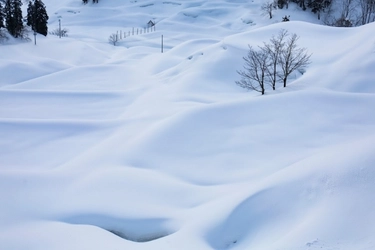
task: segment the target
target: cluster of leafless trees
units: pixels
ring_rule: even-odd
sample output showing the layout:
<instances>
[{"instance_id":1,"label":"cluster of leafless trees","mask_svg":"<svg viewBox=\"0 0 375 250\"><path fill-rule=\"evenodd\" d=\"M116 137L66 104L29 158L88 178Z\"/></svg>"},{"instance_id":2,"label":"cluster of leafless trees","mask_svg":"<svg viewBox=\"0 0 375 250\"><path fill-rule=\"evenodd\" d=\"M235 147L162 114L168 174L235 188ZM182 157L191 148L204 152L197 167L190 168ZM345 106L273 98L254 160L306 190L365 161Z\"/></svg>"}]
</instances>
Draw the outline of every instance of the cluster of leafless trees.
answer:
<instances>
[{"instance_id":1,"label":"cluster of leafless trees","mask_svg":"<svg viewBox=\"0 0 375 250\"><path fill-rule=\"evenodd\" d=\"M375 21L375 0L331 0L334 2L325 10L326 16L325 14L324 22L328 25L342 27L347 27L364 25Z\"/></svg>"},{"instance_id":2,"label":"cluster of leafless trees","mask_svg":"<svg viewBox=\"0 0 375 250\"><path fill-rule=\"evenodd\" d=\"M299 48L297 44L299 37L295 34L289 34L287 30L282 29L278 35L271 38L269 43L264 43L263 46L259 46L257 50L249 45L249 50L246 56L243 58L245 62L242 70L237 71L241 78L236 84L243 88L260 92L265 95L266 86L270 85L274 91L278 82L282 82L283 86L286 87L289 75L296 70L303 72L304 68L310 63L311 54L307 53L306 48Z\"/></svg>"},{"instance_id":3,"label":"cluster of leafless trees","mask_svg":"<svg viewBox=\"0 0 375 250\"><path fill-rule=\"evenodd\" d=\"M330 26L347 27L363 25L375 21L375 0L269 0L262 3L261 10L264 15L268 15L270 19L273 17L273 11L278 8L280 9L284 8L288 9L289 1L294 2L300 6L303 11L309 9L313 12L316 13L319 20L322 18L325 23Z\"/></svg>"}]
</instances>

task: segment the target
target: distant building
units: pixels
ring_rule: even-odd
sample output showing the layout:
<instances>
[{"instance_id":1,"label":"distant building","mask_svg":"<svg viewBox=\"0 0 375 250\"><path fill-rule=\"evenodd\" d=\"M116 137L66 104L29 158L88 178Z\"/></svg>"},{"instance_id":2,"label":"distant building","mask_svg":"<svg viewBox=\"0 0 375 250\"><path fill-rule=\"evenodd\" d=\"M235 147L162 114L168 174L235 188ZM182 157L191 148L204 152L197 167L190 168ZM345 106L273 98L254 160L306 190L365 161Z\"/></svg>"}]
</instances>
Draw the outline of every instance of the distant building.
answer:
<instances>
[{"instance_id":1,"label":"distant building","mask_svg":"<svg viewBox=\"0 0 375 250\"><path fill-rule=\"evenodd\" d=\"M149 28L155 26L155 24L151 19L147 24L148 29Z\"/></svg>"}]
</instances>

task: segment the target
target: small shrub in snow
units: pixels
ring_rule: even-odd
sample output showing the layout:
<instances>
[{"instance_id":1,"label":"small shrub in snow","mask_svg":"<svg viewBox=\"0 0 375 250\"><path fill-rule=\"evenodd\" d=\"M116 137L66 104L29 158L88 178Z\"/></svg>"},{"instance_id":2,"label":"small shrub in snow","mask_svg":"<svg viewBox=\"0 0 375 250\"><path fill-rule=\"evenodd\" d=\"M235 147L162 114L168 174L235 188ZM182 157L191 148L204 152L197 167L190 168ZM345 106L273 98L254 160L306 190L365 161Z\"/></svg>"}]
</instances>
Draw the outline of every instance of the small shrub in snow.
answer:
<instances>
[{"instance_id":1,"label":"small shrub in snow","mask_svg":"<svg viewBox=\"0 0 375 250\"><path fill-rule=\"evenodd\" d=\"M337 19L334 24L334 26L339 27L352 27L353 25L352 21L346 18L342 17L338 19Z\"/></svg>"},{"instance_id":2,"label":"small shrub in snow","mask_svg":"<svg viewBox=\"0 0 375 250\"><path fill-rule=\"evenodd\" d=\"M56 29L48 33L51 35L54 35L62 37L68 37L68 29L64 28L62 29L56 28Z\"/></svg>"},{"instance_id":3,"label":"small shrub in snow","mask_svg":"<svg viewBox=\"0 0 375 250\"><path fill-rule=\"evenodd\" d=\"M117 42L118 44L119 39L117 34L114 33L110 35L108 39L109 42L115 46L116 46Z\"/></svg>"},{"instance_id":4,"label":"small shrub in snow","mask_svg":"<svg viewBox=\"0 0 375 250\"><path fill-rule=\"evenodd\" d=\"M0 28L0 43L5 42L3 41L8 40L8 38L6 34L5 30L4 30Z\"/></svg>"},{"instance_id":5,"label":"small shrub in snow","mask_svg":"<svg viewBox=\"0 0 375 250\"><path fill-rule=\"evenodd\" d=\"M290 15L288 16L285 15L282 19L282 22L285 22L290 21Z\"/></svg>"}]
</instances>

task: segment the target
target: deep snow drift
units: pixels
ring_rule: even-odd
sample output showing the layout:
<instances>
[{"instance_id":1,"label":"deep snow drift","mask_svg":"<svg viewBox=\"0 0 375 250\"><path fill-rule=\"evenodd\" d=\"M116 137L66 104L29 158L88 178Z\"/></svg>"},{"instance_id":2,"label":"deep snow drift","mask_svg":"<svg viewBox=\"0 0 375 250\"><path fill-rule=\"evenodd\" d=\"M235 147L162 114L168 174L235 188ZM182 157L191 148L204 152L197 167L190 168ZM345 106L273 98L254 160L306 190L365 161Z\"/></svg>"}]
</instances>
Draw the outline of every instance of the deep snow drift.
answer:
<instances>
[{"instance_id":1,"label":"deep snow drift","mask_svg":"<svg viewBox=\"0 0 375 250\"><path fill-rule=\"evenodd\" d=\"M276 10L271 21L260 13L261 1L136 1L104 0L97 4L82 5L80 0L45 1L50 18L49 29L57 29L59 17L63 27L69 29L69 37L37 36L37 45L11 40L0 47L0 249L176 249L181 250L204 249L375 249L375 114L375 53L374 24L356 28L333 28L320 25L314 14L299 11L293 4L288 10ZM276 91L268 90L264 97L255 92L247 92L235 85L248 45L257 46L267 41L283 28L300 36L299 45L312 53L311 64L303 75L294 74L286 89L278 86ZM128 35L115 46L108 43L109 35L117 32ZM156 21L156 30L143 33L148 20ZM291 15L292 22L280 22L283 15ZM164 53L161 53L161 38L163 34ZM140 34L129 35L134 27Z\"/></svg>"}]
</instances>

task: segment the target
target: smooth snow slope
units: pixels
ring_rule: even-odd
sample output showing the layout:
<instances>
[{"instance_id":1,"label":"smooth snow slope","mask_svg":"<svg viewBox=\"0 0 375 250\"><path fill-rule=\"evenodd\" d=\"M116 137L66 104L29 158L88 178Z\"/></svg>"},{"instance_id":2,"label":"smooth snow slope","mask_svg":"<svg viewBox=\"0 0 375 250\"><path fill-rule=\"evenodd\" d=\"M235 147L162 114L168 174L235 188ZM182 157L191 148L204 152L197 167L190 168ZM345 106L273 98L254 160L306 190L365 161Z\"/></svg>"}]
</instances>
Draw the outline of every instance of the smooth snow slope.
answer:
<instances>
[{"instance_id":1,"label":"smooth snow slope","mask_svg":"<svg viewBox=\"0 0 375 250\"><path fill-rule=\"evenodd\" d=\"M299 11L293 4L288 10L278 10L271 21L259 11L262 1L182 1L140 1L101 0L99 4L82 5L81 1L65 0L58 1L44 0L50 16L49 30L56 29L60 17L63 26L69 30L69 37L37 36L37 45L11 40L0 47L0 249L128 249L135 250L284 249L291 250L314 249L375 249L375 142L375 53L374 24L349 29L321 26L313 14ZM247 92L235 85L248 45L257 46L278 33L282 28L300 36L299 45L307 48L312 55L312 63L303 75L294 74L287 87L267 92L264 97L255 92ZM157 22L156 31L127 37L114 46L108 43L109 34L144 27L149 20ZM292 22L279 23L283 15L291 15ZM160 47L162 34L164 41L164 54Z\"/></svg>"}]
</instances>

